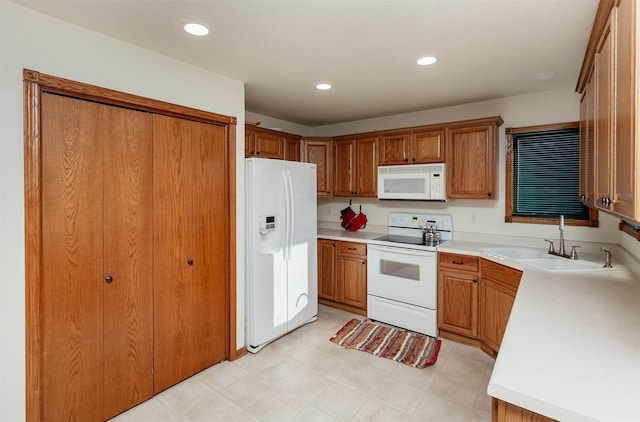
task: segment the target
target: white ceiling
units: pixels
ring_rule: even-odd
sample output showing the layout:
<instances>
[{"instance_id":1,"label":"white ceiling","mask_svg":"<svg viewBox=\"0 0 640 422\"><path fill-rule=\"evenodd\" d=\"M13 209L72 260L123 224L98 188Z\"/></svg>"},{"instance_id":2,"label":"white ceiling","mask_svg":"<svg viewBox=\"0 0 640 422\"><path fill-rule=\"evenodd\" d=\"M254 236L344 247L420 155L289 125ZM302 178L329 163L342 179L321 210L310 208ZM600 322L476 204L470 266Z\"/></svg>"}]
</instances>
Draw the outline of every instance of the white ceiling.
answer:
<instances>
[{"instance_id":1,"label":"white ceiling","mask_svg":"<svg viewBox=\"0 0 640 422\"><path fill-rule=\"evenodd\" d=\"M246 110L311 127L472 102L564 87L575 86L599 0L198 0L13 0L14 2L73 23L245 82ZM208 36L195 38L183 32L180 23L193 20L205 24L212 30ZM416 58L432 54L440 60L434 65L422 67L415 64ZM532 75L547 71L557 72L556 78L543 81L531 79ZM326 81L334 86L330 91L317 91L314 85Z\"/></svg>"}]
</instances>

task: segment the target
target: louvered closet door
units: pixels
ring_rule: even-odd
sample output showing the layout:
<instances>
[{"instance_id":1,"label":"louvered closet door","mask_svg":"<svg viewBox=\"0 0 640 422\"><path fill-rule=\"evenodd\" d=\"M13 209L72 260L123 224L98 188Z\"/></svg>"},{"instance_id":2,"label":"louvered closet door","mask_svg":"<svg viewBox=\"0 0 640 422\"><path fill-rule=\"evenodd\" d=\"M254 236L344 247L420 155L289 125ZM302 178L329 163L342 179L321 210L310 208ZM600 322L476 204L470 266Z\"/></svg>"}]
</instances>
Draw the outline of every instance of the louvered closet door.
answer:
<instances>
[{"instance_id":1,"label":"louvered closet door","mask_svg":"<svg viewBox=\"0 0 640 422\"><path fill-rule=\"evenodd\" d=\"M151 128L148 114L51 94L42 94L42 218L43 232L41 258L41 346L43 355L41 381L44 420L104 420L150 397L152 392L151 307L151 209L149 201ZM106 276L113 277L107 284Z\"/></svg>"},{"instance_id":2,"label":"louvered closet door","mask_svg":"<svg viewBox=\"0 0 640 422\"><path fill-rule=\"evenodd\" d=\"M154 389L156 393L224 359L226 347L226 309L225 290L227 275L228 216L224 207L229 182L225 174L225 129L221 126L157 115L154 118L154 243L155 247L154 326Z\"/></svg>"}]
</instances>

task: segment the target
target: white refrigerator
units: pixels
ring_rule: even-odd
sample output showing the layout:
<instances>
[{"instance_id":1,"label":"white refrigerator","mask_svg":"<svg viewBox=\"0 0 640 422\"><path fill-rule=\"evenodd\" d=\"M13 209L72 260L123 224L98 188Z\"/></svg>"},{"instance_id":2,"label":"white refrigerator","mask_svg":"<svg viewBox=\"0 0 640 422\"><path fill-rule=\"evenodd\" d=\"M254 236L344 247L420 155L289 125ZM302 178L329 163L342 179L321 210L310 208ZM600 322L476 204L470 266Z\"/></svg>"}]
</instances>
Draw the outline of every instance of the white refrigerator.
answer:
<instances>
[{"instance_id":1,"label":"white refrigerator","mask_svg":"<svg viewBox=\"0 0 640 422\"><path fill-rule=\"evenodd\" d=\"M317 319L318 304L317 293L317 219L316 164L257 158L247 158L245 162L245 251L246 306L245 313L246 346L249 351L255 353L270 342L304 324Z\"/></svg>"}]
</instances>

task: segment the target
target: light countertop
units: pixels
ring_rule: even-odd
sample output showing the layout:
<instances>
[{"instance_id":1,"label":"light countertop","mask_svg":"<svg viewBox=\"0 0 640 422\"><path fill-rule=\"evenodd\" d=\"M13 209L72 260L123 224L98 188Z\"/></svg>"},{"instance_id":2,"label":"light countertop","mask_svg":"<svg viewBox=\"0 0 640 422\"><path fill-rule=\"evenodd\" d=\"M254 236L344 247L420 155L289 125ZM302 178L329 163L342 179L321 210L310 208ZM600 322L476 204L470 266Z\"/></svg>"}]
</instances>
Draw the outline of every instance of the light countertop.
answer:
<instances>
[{"instance_id":1,"label":"light countertop","mask_svg":"<svg viewBox=\"0 0 640 422\"><path fill-rule=\"evenodd\" d=\"M502 246L485 239L481 241L453 240L440 247L438 251L475 255L524 271L488 388L488 395L561 421L640 421L640 282L637 275L637 260L620 260L620 252L614 253L614 270L555 272L539 270L517 261L485 253L481 248ZM379 232L346 232L342 229L318 229L318 237L334 239L365 242L386 232L383 227ZM634 265L634 274L624 262Z\"/></svg>"}]
</instances>

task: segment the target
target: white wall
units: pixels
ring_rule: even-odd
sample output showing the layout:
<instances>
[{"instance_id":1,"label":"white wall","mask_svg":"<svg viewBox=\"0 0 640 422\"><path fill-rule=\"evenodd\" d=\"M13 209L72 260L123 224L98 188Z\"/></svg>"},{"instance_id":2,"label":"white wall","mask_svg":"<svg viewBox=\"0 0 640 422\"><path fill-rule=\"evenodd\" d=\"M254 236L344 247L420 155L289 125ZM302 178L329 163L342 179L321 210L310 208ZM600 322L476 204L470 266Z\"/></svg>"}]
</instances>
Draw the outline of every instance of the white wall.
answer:
<instances>
[{"instance_id":1,"label":"white wall","mask_svg":"<svg viewBox=\"0 0 640 422\"><path fill-rule=\"evenodd\" d=\"M20 421L25 419L25 342L24 251L23 114L22 69L27 68L53 75L204 110L237 117L237 155L238 159L237 178L238 223L243 221L243 188L244 86L242 82L218 75L32 11L6 1L0 0L0 176L1 183L0 204L0 418L4 421ZM237 232L238 246L238 348L244 343L244 286L243 225L239 223Z\"/></svg>"},{"instance_id":2,"label":"white wall","mask_svg":"<svg viewBox=\"0 0 640 422\"><path fill-rule=\"evenodd\" d=\"M311 136L312 132L312 128L283 120L246 111L245 114L245 121L254 123L260 121L260 127L277 130L280 130L284 132L305 136Z\"/></svg>"},{"instance_id":3,"label":"white wall","mask_svg":"<svg viewBox=\"0 0 640 422\"><path fill-rule=\"evenodd\" d=\"M312 132L314 136L331 136L395 128L487 117L500 115L505 123L499 128L498 194L496 200L451 200L445 204L408 201L380 201L376 199L354 198L354 205L361 205L371 224L385 226L389 211L395 210L419 211L452 214L455 232L502 234L538 238L548 237L554 239L558 237L558 230L556 226L547 225L512 223L504 223L505 203L505 128L568 122L579 120L579 98L572 88L567 88L534 94L517 96L450 107L313 128ZM619 243L618 220L600 212L600 228L587 228L568 226L566 230L566 240ZM348 204L348 198L319 199L318 214L320 221L339 222L339 210ZM471 222L474 215L476 223Z\"/></svg>"},{"instance_id":4,"label":"white wall","mask_svg":"<svg viewBox=\"0 0 640 422\"><path fill-rule=\"evenodd\" d=\"M333 136L472 119L500 115L505 122L499 129L499 153L497 179L498 194L495 200L451 200L444 204L440 203L409 201L381 201L374 198L353 198L354 207L362 206L363 212L367 215L370 225L386 226L389 211L404 211L443 213L451 214L454 222L454 231L460 234L465 233L499 234L537 238L558 238L557 226L548 225L513 223L504 223L505 202L505 128L579 121L579 98L571 86L567 88L436 109L311 128L310 136ZM567 241L620 244L636 256L640 258L640 247L629 241L629 237L618 230L618 219L603 213L599 213L600 228L592 228L568 226L566 230ZM340 223L340 212L349 202L349 198L318 198L318 219L322 222ZM269 117L253 114L252 119L269 122Z\"/></svg>"}]
</instances>

